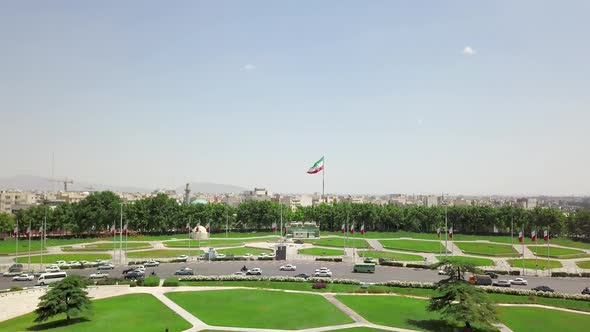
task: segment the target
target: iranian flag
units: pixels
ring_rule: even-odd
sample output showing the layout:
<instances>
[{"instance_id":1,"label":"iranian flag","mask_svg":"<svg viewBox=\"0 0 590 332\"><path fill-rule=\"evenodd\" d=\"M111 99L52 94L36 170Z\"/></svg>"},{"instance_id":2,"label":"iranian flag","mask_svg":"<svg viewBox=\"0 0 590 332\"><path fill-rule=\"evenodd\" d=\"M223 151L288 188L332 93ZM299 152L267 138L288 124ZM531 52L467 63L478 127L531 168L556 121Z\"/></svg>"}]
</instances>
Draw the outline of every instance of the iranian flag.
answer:
<instances>
[{"instance_id":1,"label":"iranian flag","mask_svg":"<svg viewBox=\"0 0 590 332\"><path fill-rule=\"evenodd\" d=\"M452 241L453 237L453 228L452 226L449 230L449 237Z\"/></svg>"},{"instance_id":2,"label":"iranian flag","mask_svg":"<svg viewBox=\"0 0 590 332\"><path fill-rule=\"evenodd\" d=\"M314 163L312 167L311 166L307 172L309 174L314 174L318 173L324 169L324 157L321 158L321 159Z\"/></svg>"},{"instance_id":3,"label":"iranian flag","mask_svg":"<svg viewBox=\"0 0 590 332\"><path fill-rule=\"evenodd\" d=\"M210 233L210 223L207 223L206 228L206 232L209 233Z\"/></svg>"},{"instance_id":4,"label":"iranian flag","mask_svg":"<svg viewBox=\"0 0 590 332\"><path fill-rule=\"evenodd\" d=\"M544 233L544 241L548 241L549 239L549 235L547 230L545 230Z\"/></svg>"},{"instance_id":5,"label":"iranian flag","mask_svg":"<svg viewBox=\"0 0 590 332\"><path fill-rule=\"evenodd\" d=\"M521 231L520 233L519 231L518 238L519 243L522 243L523 241L523 232Z\"/></svg>"},{"instance_id":6,"label":"iranian flag","mask_svg":"<svg viewBox=\"0 0 590 332\"><path fill-rule=\"evenodd\" d=\"M277 227L276 222L272 224L272 230L274 233L277 229Z\"/></svg>"},{"instance_id":7,"label":"iranian flag","mask_svg":"<svg viewBox=\"0 0 590 332\"><path fill-rule=\"evenodd\" d=\"M191 232L190 231L190 225L188 222L185 227L186 234L187 233Z\"/></svg>"},{"instance_id":8,"label":"iranian flag","mask_svg":"<svg viewBox=\"0 0 590 332\"><path fill-rule=\"evenodd\" d=\"M352 224L350 228L350 234L354 234L354 224Z\"/></svg>"},{"instance_id":9,"label":"iranian flag","mask_svg":"<svg viewBox=\"0 0 590 332\"><path fill-rule=\"evenodd\" d=\"M128 225L127 223L124 225L123 234L126 235L128 234Z\"/></svg>"},{"instance_id":10,"label":"iranian flag","mask_svg":"<svg viewBox=\"0 0 590 332\"><path fill-rule=\"evenodd\" d=\"M110 230L112 235L115 235L115 224L114 222Z\"/></svg>"},{"instance_id":11,"label":"iranian flag","mask_svg":"<svg viewBox=\"0 0 590 332\"><path fill-rule=\"evenodd\" d=\"M344 234L346 230L345 224L342 224L342 226L341 230L342 234Z\"/></svg>"},{"instance_id":12,"label":"iranian flag","mask_svg":"<svg viewBox=\"0 0 590 332\"><path fill-rule=\"evenodd\" d=\"M531 241L536 242L536 231L533 230L531 233Z\"/></svg>"},{"instance_id":13,"label":"iranian flag","mask_svg":"<svg viewBox=\"0 0 590 332\"><path fill-rule=\"evenodd\" d=\"M361 235L364 235L365 233L365 225L364 224L361 226L360 233L361 231Z\"/></svg>"},{"instance_id":14,"label":"iranian flag","mask_svg":"<svg viewBox=\"0 0 590 332\"><path fill-rule=\"evenodd\" d=\"M18 226L15 226L14 231L13 229L13 234L11 234L15 237L19 236L18 235Z\"/></svg>"},{"instance_id":15,"label":"iranian flag","mask_svg":"<svg viewBox=\"0 0 590 332\"><path fill-rule=\"evenodd\" d=\"M31 234L31 226L29 225L25 234L27 238L29 238Z\"/></svg>"},{"instance_id":16,"label":"iranian flag","mask_svg":"<svg viewBox=\"0 0 590 332\"><path fill-rule=\"evenodd\" d=\"M441 231L441 229L439 226L437 229L437 236L440 240Z\"/></svg>"}]
</instances>

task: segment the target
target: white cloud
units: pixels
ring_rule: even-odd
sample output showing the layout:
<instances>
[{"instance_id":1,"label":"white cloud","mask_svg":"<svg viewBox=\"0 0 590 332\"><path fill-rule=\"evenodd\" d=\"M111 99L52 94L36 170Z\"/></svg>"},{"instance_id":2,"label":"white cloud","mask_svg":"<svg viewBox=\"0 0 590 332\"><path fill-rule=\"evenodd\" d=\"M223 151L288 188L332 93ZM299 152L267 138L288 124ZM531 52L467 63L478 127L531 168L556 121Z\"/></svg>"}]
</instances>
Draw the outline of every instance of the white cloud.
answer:
<instances>
[{"instance_id":1,"label":"white cloud","mask_svg":"<svg viewBox=\"0 0 590 332\"><path fill-rule=\"evenodd\" d=\"M472 56L476 54L477 52L476 50L469 46L465 46L463 50L462 49L462 54L466 56Z\"/></svg>"},{"instance_id":2,"label":"white cloud","mask_svg":"<svg viewBox=\"0 0 590 332\"><path fill-rule=\"evenodd\" d=\"M256 66L252 64L247 64L243 66L243 69L246 71L252 71L256 69Z\"/></svg>"}]
</instances>

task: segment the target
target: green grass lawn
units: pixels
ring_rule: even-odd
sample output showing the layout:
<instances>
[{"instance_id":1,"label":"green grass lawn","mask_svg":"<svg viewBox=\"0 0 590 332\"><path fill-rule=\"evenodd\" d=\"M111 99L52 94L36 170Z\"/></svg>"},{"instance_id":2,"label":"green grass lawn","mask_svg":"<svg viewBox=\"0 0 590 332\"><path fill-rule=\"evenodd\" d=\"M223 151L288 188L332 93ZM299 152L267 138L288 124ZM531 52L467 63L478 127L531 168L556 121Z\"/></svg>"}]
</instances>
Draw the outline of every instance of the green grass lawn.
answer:
<instances>
[{"instance_id":1,"label":"green grass lawn","mask_svg":"<svg viewBox=\"0 0 590 332\"><path fill-rule=\"evenodd\" d=\"M232 254L237 256L242 255L249 253L253 255L258 255L264 253L271 253L274 251L270 249L251 248L241 247L237 248L233 248L217 250L217 253L224 254Z\"/></svg>"},{"instance_id":2,"label":"green grass lawn","mask_svg":"<svg viewBox=\"0 0 590 332\"><path fill-rule=\"evenodd\" d=\"M299 255L300 254L318 256L343 256L344 254L344 250L338 249L315 248L308 248L306 249L302 249L298 250Z\"/></svg>"},{"instance_id":3,"label":"green grass lawn","mask_svg":"<svg viewBox=\"0 0 590 332\"><path fill-rule=\"evenodd\" d=\"M46 246L56 246L71 245L81 243L92 242L105 239L89 238L58 239L52 239L48 238L46 242ZM12 238L8 238L3 241L0 241L0 254L6 255L15 253L16 245L16 239ZM28 252L29 240L22 238L18 242L18 250L19 254L24 252ZM35 239L31 239L31 251L41 251L41 241L37 238Z\"/></svg>"},{"instance_id":4,"label":"green grass lawn","mask_svg":"<svg viewBox=\"0 0 590 332\"><path fill-rule=\"evenodd\" d=\"M535 269L536 260L537 261L538 261L538 269L545 269L548 267L547 260L545 259L540 258L537 260L538 259L525 259L524 262L524 268L531 269ZM513 260L508 260L508 262L512 267L521 268L523 267L523 264L522 259L511 259ZM550 268L561 268L562 264L558 261L553 260L549 260Z\"/></svg>"},{"instance_id":5,"label":"green grass lawn","mask_svg":"<svg viewBox=\"0 0 590 332\"><path fill-rule=\"evenodd\" d=\"M275 329L288 329L292 330L323 326L353 323L352 319L330 303L323 297L311 294L289 293L259 290L240 289L236 290L204 291L200 292L177 292L164 294L169 298L194 315L208 324L220 326L245 327Z\"/></svg>"},{"instance_id":6,"label":"green grass lawn","mask_svg":"<svg viewBox=\"0 0 590 332\"><path fill-rule=\"evenodd\" d=\"M92 244L86 245L81 248L75 248L70 246L62 247L62 251L102 251L113 250L113 243L112 242L108 243L102 243ZM131 242L127 243L123 242L123 248L126 248L130 250L139 249L145 249L152 248L151 244L146 243L136 242ZM116 247L119 248L119 242L116 242Z\"/></svg>"},{"instance_id":7,"label":"green grass lawn","mask_svg":"<svg viewBox=\"0 0 590 332\"><path fill-rule=\"evenodd\" d=\"M140 258L174 258L180 255L189 255L189 250L170 250L162 249L158 250L136 251L127 253L127 257L131 259ZM191 249L190 256L194 256L203 254L202 250L195 249Z\"/></svg>"},{"instance_id":8,"label":"green grass lawn","mask_svg":"<svg viewBox=\"0 0 590 332\"><path fill-rule=\"evenodd\" d=\"M81 260L93 261L97 259L109 260L111 259L111 255L103 253L84 253L82 254L55 254L43 255L43 260L44 264L50 264L54 263L59 260L70 261L83 261ZM41 255L35 255L31 257L31 263L41 263ZM18 260L19 263L28 263L28 257L19 257Z\"/></svg>"},{"instance_id":9,"label":"green grass lawn","mask_svg":"<svg viewBox=\"0 0 590 332\"><path fill-rule=\"evenodd\" d=\"M524 296L505 294L487 293L488 298L490 298L493 302L498 303L538 304L543 305L565 308L575 310L590 312L590 301L582 301L566 299L550 298L534 296Z\"/></svg>"},{"instance_id":10,"label":"green grass lawn","mask_svg":"<svg viewBox=\"0 0 590 332\"><path fill-rule=\"evenodd\" d=\"M237 240L234 239L224 240L219 239L203 240L200 241L200 247L231 247L242 246L246 243L257 242L266 242L271 240L264 238L263 239ZM177 241L164 242L165 247L189 247L189 240L181 240ZM199 241L197 240L190 240L190 247L199 247Z\"/></svg>"},{"instance_id":11,"label":"green grass lawn","mask_svg":"<svg viewBox=\"0 0 590 332\"><path fill-rule=\"evenodd\" d=\"M396 250L400 250L420 252L427 252L434 253L445 252L445 247L440 242L434 241L407 240L381 240L379 241L383 246L384 248Z\"/></svg>"},{"instance_id":12,"label":"green grass lawn","mask_svg":"<svg viewBox=\"0 0 590 332\"><path fill-rule=\"evenodd\" d=\"M590 260L585 260L587 261L582 261L576 262L576 265L581 268L586 269L590 269Z\"/></svg>"},{"instance_id":13,"label":"green grass lawn","mask_svg":"<svg viewBox=\"0 0 590 332\"><path fill-rule=\"evenodd\" d=\"M366 248L370 248L368 242L355 236L354 242L352 237L347 238L349 239L343 238L323 238L315 240L308 240L304 242L311 243L315 245L321 246L338 247L345 247Z\"/></svg>"},{"instance_id":14,"label":"green grass lawn","mask_svg":"<svg viewBox=\"0 0 590 332\"><path fill-rule=\"evenodd\" d=\"M472 264L476 266L493 266L495 265L493 261L494 260L483 258L472 257L464 256L447 256L446 259L456 262L467 262ZM445 256L436 256L437 260L441 260L445 259Z\"/></svg>"},{"instance_id":15,"label":"green grass lawn","mask_svg":"<svg viewBox=\"0 0 590 332\"><path fill-rule=\"evenodd\" d=\"M577 332L587 330L590 325L590 315L585 315L548 309L540 308L508 307L499 307L498 310L502 322L515 332L542 331Z\"/></svg>"},{"instance_id":16,"label":"green grass lawn","mask_svg":"<svg viewBox=\"0 0 590 332\"><path fill-rule=\"evenodd\" d=\"M120 332L139 331L163 331L167 328L171 331L182 331L192 326L153 296L148 294L131 294L93 301L93 313L86 318L76 319L74 324L65 325L65 316L61 315L44 323L38 324L32 322L35 317L33 313L17 317L0 323L0 331L8 331L15 332L48 330L54 332L76 332L99 331Z\"/></svg>"},{"instance_id":17,"label":"green grass lawn","mask_svg":"<svg viewBox=\"0 0 590 332\"><path fill-rule=\"evenodd\" d=\"M454 242L455 245L462 251L467 254L471 254L493 256L519 256L519 253L510 245L497 244L487 243L464 243Z\"/></svg>"},{"instance_id":18,"label":"green grass lawn","mask_svg":"<svg viewBox=\"0 0 590 332\"><path fill-rule=\"evenodd\" d=\"M382 251L369 250L365 251L360 251L357 253L363 257L382 258L387 258L394 261L424 261L424 257L419 255L401 253Z\"/></svg>"},{"instance_id":19,"label":"green grass lawn","mask_svg":"<svg viewBox=\"0 0 590 332\"><path fill-rule=\"evenodd\" d=\"M527 248L537 255L541 257L547 257L548 253L550 258L551 257L562 259L569 259L586 257L590 256L584 252L579 250L563 248L553 247L549 247L548 249L546 245L539 246L528 246Z\"/></svg>"},{"instance_id":20,"label":"green grass lawn","mask_svg":"<svg viewBox=\"0 0 590 332\"><path fill-rule=\"evenodd\" d=\"M269 237L276 237L276 238L280 237L279 233L277 232L247 232L243 233L239 232L230 232L227 234L227 238L246 238ZM216 233L210 234L211 238L221 239L226 238L226 233L224 232L219 232L221 233Z\"/></svg>"}]
</instances>

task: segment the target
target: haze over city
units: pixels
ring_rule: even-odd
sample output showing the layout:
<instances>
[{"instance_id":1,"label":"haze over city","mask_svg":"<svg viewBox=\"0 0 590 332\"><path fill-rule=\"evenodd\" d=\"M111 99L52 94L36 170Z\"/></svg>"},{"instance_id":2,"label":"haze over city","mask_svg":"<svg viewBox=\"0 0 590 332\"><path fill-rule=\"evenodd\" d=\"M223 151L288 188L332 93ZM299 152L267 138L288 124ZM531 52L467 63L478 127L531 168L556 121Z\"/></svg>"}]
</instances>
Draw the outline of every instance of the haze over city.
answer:
<instances>
[{"instance_id":1,"label":"haze over city","mask_svg":"<svg viewBox=\"0 0 590 332\"><path fill-rule=\"evenodd\" d=\"M69 177L81 182L149 188L176 188L188 181L216 182L249 188L266 187L275 192L321 192L321 174L309 175L305 172L317 160L325 155L326 193L428 193L546 195L590 195L590 156L586 151L590 140L588 87L590 47L586 41L590 23L586 18L590 5L586 1L551 2L540 5L537 1L496 1L488 3L457 1L419 3L397 2L341 2L303 3L210 2L178 2L172 7L157 2L137 1L88 3L68 1L46 3L16 2L0 4L0 132L4 139L0 162L0 178L21 174L52 177L51 154L55 156L53 177Z\"/></svg>"}]
</instances>

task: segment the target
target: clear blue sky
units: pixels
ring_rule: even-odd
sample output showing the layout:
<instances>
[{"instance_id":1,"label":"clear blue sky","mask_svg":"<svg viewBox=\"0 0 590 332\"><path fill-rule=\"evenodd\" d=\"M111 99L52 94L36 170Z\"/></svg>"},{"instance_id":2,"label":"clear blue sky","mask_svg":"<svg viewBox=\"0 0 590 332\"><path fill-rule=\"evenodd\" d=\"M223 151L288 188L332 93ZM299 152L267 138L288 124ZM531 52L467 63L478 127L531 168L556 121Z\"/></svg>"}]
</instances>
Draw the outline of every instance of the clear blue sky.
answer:
<instances>
[{"instance_id":1,"label":"clear blue sky","mask_svg":"<svg viewBox=\"0 0 590 332\"><path fill-rule=\"evenodd\" d=\"M321 190L321 175L306 175L305 170L325 154L327 192L347 193L590 194L590 84L589 1L432 1L179 1L175 2L147 1L0 1L0 134L3 140L0 156L0 177L18 174L50 175L50 152L56 152L55 174L85 182L149 187L176 186L188 180L268 187L275 192L312 192Z\"/></svg>"}]
</instances>

